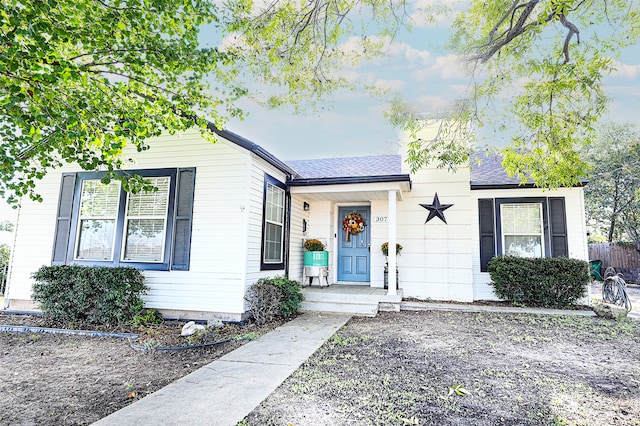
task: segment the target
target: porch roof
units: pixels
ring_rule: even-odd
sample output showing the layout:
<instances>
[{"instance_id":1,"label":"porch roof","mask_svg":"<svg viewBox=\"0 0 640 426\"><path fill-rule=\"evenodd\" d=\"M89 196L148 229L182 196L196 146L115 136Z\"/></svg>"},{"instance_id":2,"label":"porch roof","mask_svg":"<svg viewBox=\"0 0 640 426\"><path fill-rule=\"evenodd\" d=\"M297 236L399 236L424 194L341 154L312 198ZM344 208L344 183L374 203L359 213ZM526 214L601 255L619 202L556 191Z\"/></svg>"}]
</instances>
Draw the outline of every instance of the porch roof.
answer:
<instances>
[{"instance_id":1,"label":"porch roof","mask_svg":"<svg viewBox=\"0 0 640 426\"><path fill-rule=\"evenodd\" d=\"M379 156L344 157L313 159L303 160L289 161L286 163L298 173L297 179L305 180L312 179L342 178L349 177L373 177L401 175L401 155L381 155Z\"/></svg>"},{"instance_id":2,"label":"porch roof","mask_svg":"<svg viewBox=\"0 0 640 426\"><path fill-rule=\"evenodd\" d=\"M396 191L400 200L402 196L402 192L411 191L411 182L410 175L401 173L401 157L397 155L384 155L380 156L348 157L290 161L286 163L297 172L297 176L292 177L288 182L292 194L304 194L307 199L319 199L343 202L365 201L387 199L389 191Z\"/></svg>"},{"instance_id":3,"label":"porch roof","mask_svg":"<svg viewBox=\"0 0 640 426\"><path fill-rule=\"evenodd\" d=\"M385 181L363 180L352 179L348 181L335 181L331 184L325 180L321 183L315 184L308 182L302 185L296 185L292 182L302 183L297 181L290 182L289 187L291 194L298 195L304 195L305 199L312 201L315 200L328 200L336 202L365 202L373 200L387 200L389 192L395 192L398 200L402 200L403 193L411 190L411 182L408 175L399 175Z\"/></svg>"}]
</instances>

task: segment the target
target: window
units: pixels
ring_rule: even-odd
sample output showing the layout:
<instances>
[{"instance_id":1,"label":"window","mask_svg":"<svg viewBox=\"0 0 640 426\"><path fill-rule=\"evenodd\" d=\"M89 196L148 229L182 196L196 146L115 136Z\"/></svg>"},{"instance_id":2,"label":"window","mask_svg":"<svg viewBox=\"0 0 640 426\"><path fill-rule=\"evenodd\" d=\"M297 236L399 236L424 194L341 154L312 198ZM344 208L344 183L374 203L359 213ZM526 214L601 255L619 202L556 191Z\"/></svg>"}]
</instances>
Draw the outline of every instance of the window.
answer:
<instances>
[{"instance_id":1,"label":"window","mask_svg":"<svg viewBox=\"0 0 640 426\"><path fill-rule=\"evenodd\" d=\"M478 199L480 242L480 266L482 272L486 272L490 259L497 255L506 255L526 257L559 257L568 255L568 246L565 211L565 199L561 197L538 198L511 198Z\"/></svg>"},{"instance_id":2,"label":"window","mask_svg":"<svg viewBox=\"0 0 640 426\"><path fill-rule=\"evenodd\" d=\"M532 203L528 204L520 203L515 204L501 204L501 221L503 254L511 256L524 257L543 257L544 251L543 218L542 215L542 203Z\"/></svg>"},{"instance_id":3,"label":"window","mask_svg":"<svg viewBox=\"0 0 640 426\"><path fill-rule=\"evenodd\" d=\"M127 205L125 213L124 225L125 229L122 256L122 261L158 262L162 262L164 257L164 248L166 236L170 181L170 177L156 177L150 179L152 184L159 190L155 192L141 192L137 194L127 194Z\"/></svg>"},{"instance_id":4,"label":"window","mask_svg":"<svg viewBox=\"0 0 640 426\"><path fill-rule=\"evenodd\" d=\"M262 256L261 269L284 269L284 249L286 200L287 200L284 184L278 181L269 175L265 175L264 195L263 204L263 225L262 248Z\"/></svg>"},{"instance_id":5,"label":"window","mask_svg":"<svg viewBox=\"0 0 640 426\"><path fill-rule=\"evenodd\" d=\"M150 181L157 191L130 193L123 191L119 181L112 181L107 184L101 183L105 173L75 173L63 175L58 210L58 217L52 264L67 264L72 263L111 266L132 266L140 269L173 270L188 270L189 264L191 225L195 169L159 169L132 171Z\"/></svg>"},{"instance_id":6,"label":"window","mask_svg":"<svg viewBox=\"0 0 640 426\"><path fill-rule=\"evenodd\" d=\"M78 221L76 259L85 260L113 260L115 235L120 195L120 182L112 182L106 186L98 179L88 179L81 182L80 213Z\"/></svg>"}]
</instances>

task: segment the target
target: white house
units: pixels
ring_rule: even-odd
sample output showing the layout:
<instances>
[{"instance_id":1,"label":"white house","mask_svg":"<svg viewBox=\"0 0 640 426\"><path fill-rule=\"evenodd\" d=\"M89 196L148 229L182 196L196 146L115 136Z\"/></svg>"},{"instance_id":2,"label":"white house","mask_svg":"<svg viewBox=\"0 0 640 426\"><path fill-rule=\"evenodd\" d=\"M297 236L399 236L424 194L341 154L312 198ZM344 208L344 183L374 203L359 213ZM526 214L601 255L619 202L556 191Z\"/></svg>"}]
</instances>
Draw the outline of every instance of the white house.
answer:
<instances>
[{"instance_id":1,"label":"white house","mask_svg":"<svg viewBox=\"0 0 640 426\"><path fill-rule=\"evenodd\" d=\"M230 132L219 131L219 143L207 142L196 133L160 137L150 143L151 149L141 154L131 153L136 162L125 171L151 178L160 191L133 195L122 191L118 183L100 184L101 173L82 172L71 164L46 176L37 187L44 200L41 204L24 199L19 214L5 300L7 309L33 309L30 274L45 264L128 265L143 269L150 289L145 303L171 317L241 319L247 315L244 297L246 288L263 276L285 275L301 281L303 273L303 240L314 237L326 242L329 255L328 281L341 299L341 289L375 304L374 314L379 302L396 303L403 297L464 301L494 299L485 265L494 254L512 253L530 256L565 256L588 260L582 186L546 191L508 179L496 159L487 158L472 170L466 166L454 173L431 166L411 175L402 155L283 162L255 144ZM348 238L342 226L346 216L355 214L366 224ZM386 259L380 248L384 241L403 245L400 257L390 251ZM323 308L313 301L317 292L307 292L307 309ZM388 274L388 289L384 289L384 268L387 261L391 272L397 267L398 275Z\"/></svg>"}]
</instances>

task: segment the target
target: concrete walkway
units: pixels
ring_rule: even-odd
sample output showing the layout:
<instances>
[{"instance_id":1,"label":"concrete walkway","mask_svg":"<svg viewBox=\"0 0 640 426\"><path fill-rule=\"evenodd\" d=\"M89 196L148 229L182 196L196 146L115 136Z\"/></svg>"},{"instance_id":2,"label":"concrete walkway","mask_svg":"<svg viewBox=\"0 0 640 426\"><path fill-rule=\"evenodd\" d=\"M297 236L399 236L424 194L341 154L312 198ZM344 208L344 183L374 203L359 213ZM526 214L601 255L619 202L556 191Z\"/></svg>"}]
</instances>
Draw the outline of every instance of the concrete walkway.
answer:
<instances>
[{"instance_id":1,"label":"concrete walkway","mask_svg":"<svg viewBox=\"0 0 640 426\"><path fill-rule=\"evenodd\" d=\"M306 313L190 374L93 424L98 426L150 425L208 425L234 425L245 417L271 393L330 337L349 320L350 316L312 313Z\"/></svg>"},{"instance_id":2,"label":"concrete walkway","mask_svg":"<svg viewBox=\"0 0 640 426\"><path fill-rule=\"evenodd\" d=\"M94 423L99 426L154 425L181 425L231 426L240 421L268 396L330 337L350 319L349 315L306 313L254 341L250 342L158 391ZM527 313L595 316L593 311L544 309L404 301L401 305L401 310L437 310L473 312Z\"/></svg>"}]
</instances>

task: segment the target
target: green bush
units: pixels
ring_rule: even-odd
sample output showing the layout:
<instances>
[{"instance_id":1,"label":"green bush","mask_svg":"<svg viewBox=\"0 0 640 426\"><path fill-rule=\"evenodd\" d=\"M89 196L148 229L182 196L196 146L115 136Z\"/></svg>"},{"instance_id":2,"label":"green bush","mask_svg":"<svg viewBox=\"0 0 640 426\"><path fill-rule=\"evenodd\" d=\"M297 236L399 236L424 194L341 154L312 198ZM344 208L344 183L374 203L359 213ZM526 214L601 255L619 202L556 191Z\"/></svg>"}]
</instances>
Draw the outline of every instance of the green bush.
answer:
<instances>
[{"instance_id":1,"label":"green bush","mask_svg":"<svg viewBox=\"0 0 640 426\"><path fill-rule=\"evenodd\" d=\"M282 296L279 307L279 312L282 317L288 318L296 313L303 299L301 291L301 286L299 282L290 279L286 277L274 277L276 278L267 279L264 281L279 288L282 290Z\"/></svg>"},{"instance_id":2,"label":"green bush","mask_svg":"<svg viewBox=\"0 0 640 426\"><path fill-rule=\"evenodd\" d=\"M162 314L158 310L154 309L143 309L140 313L134 316L133 321L133 325L138 326L145 326L159 324L163 323L164 320Z\"/></svg>"},{"instance_id":3,"label":"green bush","mask_svg":"<svg viewBox=\"0 0 640 426\"><path fill-rule=\"evenodd\" d=\"M0 247L0 296L4 294L6 286L7 275L8 265L9 267L10 254L11 248L7 245L3 243Z\"/></svg>"},{"instance_id":4,"label":"green bush","mask_svg":"<svg viewBox=\"0 0 640 426\"><path fill-rule=\"evenodd\" d=\"M249 288L245 297L253 316L257 323L261 324L272 321L278 317L290 317L296 313L303 299L301 292L301 287L299 282L290 279L286 277L277 277L273 278L263 278L256 282Z\"/></svg>"},{"instance_id":5,"label":"green bush","mask_svg":"<svg viewBox=\"0 0 640 426\"><path fill-rule=\"evenodd\" d=\"M580 260L564 258L524 258L508 256L494 257L489 263L488 270L490 274L494 291L499 298L519 303L538 306L552 307L567 306L573 304L580 298L585 296L587 286L590 281L589 268L588 262Z\"/></svg>"},{"instance_id":6,"label":"green bush","mask_svg":"<svg viewBox=\"0 0 640 426\"><path fill-rule=\"evenodd\" d=\"M144 303L141 296L149 290L144 283L144 276L139 270L127 267L94 267L74 265L69 266L62 265L58 266L44 266L32 275L35 281L32 298L38 303L44 315L57 321L68 322L86 322L94 324L113 325L127 324L132 323L134 319L144 308Z\"/></svg>"}]
</instances>

